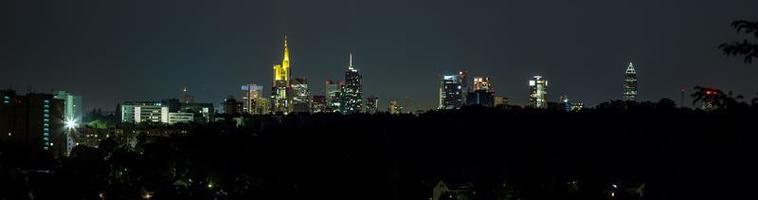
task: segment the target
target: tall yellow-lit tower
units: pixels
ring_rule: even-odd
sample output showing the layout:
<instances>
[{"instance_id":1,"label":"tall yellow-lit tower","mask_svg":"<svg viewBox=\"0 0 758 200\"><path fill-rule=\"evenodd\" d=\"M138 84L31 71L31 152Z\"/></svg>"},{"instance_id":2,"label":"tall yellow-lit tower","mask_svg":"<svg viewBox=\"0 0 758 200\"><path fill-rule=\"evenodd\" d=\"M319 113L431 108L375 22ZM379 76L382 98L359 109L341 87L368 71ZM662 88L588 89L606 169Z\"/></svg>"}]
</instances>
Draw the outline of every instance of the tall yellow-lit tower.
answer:
<instances>
[{"instance_id":1,"label":"tall yellow-lit tower","mask_svg":"<svg viewBox=\"0 0 758 200\"><path fill-rule=\"evenodd\" d=\"M290 62L288 44L287 40L287 36L285 34L284 39L284 47L283 51L284 53L281 64L275 64L273 68L274 73L272 93L272 111L276 113L286 113L290 112L292 108L291 104L292 94L290 82L291 77L290 68Z\"/></svg>"},{"instance_id":2,"label":"tall yellow-lit tower","mask_svg":"<svg viewBox=\"0 0 758 200\"><path fill-rule=\"evenodd\" d=\"M290 79L290 63L288 46L287 37L285 34L284 43L284 51L283 58L281 64L275 64L274 67L274 83L275 85L277 81L287 81L287 83Z\"/></svg>"}]
</instances>

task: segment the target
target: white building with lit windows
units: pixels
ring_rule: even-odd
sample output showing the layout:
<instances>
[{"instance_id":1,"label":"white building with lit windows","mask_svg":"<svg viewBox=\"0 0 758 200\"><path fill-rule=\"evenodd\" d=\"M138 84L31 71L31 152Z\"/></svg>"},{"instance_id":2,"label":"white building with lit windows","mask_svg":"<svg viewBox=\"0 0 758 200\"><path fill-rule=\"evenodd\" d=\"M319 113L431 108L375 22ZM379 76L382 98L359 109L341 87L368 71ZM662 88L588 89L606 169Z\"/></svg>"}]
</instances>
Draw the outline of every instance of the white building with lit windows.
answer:
<instances>
[{"instance_id":1,"label":"white building with lit windows","mask_svg":"<svg viewBox=\"0 0 758 200\"><path fill-rule=\"evenodd\" d=\"M541 76L538 75L533 77L528 83L530 88L529 101L530 106L534 108L547 109L548 103L547 99L548 89L548 81Z\"/></svg>"}]
</instances>

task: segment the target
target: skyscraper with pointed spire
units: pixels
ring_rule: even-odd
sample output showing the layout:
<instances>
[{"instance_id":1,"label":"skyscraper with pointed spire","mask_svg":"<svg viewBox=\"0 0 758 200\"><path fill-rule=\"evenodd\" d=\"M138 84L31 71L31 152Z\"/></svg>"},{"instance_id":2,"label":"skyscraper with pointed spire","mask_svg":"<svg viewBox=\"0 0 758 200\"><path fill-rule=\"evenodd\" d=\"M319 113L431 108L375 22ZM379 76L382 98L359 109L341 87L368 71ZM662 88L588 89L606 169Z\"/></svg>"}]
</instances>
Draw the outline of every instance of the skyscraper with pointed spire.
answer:
<instances>
[{"instance_id":1,"label":"skyscraper with pointed spire","mask_svg":"<svg viewBox=\"0 0 758 200\"><path fill-rule=\"evenodd\" d=\"M288 44L287 40L287 36L285 34L284 38L284 42L283 57L281 64L275 64L273 67L274 74L272 92L272 111L275 113L287 113L291 112L292 108L291 101L292 96L292 92L290 84L291 73L290 72L290 62Z\"/></svg>"},{"instance_id":2,"label":"skyscraper with pointed spire","mask_svg":"<svg viewBox=\"0 0 758 200\"><path fill-rule=\"evenodd\" d=\"M632 62L630 62L625 72L624 89L624 93L623 100L626 101L636 101L638 85L636 71Z\"/></svg>"},{"instance_id":3,"label":"skyscraper with pointed spire","mask_svg":"<svg viewBox=\"0 0 758 200\"><path fill-rule=\"evenodd\" d=\"M358 113L362 111L362 77L358 71L353 64L352 53L349 53L349 63L348 68L345 73L345 85L342 92L343 108L342 112L346 114Z\"/></svg>"}]
</instances>

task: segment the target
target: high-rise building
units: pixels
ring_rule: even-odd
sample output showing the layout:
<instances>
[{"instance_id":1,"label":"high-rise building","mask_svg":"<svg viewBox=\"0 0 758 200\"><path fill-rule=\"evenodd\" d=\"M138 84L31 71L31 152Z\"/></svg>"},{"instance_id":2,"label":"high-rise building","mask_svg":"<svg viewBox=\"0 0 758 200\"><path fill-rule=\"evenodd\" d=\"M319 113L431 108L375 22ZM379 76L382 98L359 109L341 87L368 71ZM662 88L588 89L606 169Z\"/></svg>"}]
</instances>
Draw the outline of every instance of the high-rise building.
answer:
<instances>
[{"instance_id":1,"label":"high-rise building","mask_svg":"<svg viewBox=\"0 0 758 200\"><path fill-rule=\"evenodd\" d=\"M465 99L466 105L476 105L488 107L495 107L495 101L494 90L490 81L489 77L474 77L473 86L473 91L466 92Z\"/></svg>"},{"instance_id":2,"label":"high-rise building","mask_svg":"<svg viewBox=\"0 0 758 200\"><path fill-rule=\"evenodd\" d=\"M292 90L290 84L291 73L290 72L290 62L287 38L285 34L284 43L284 53L283 58L281 64L275 64L273 68L274 74L271 100L272 106L272 111L275 113L282 113L286 114L292 111L292 107L291 103L292 97Z\"/></svg>"},{"instance_id":3,"label":"high-rise building","mask_svg":"<svg viewBox=\"0 0 758 200\"><path fill-rule=\"evenodd\" d=\"M82 98L81 96L77 96L65 91L58 91L53 98L63 101L64 107L64 117L63 117L65 125L67 126L64 132L66 139L67 144L66 154L67 156L76 145L76 139L79 135L77 129L82 122L83 116L83 109Z\"/></svg>"},{"instance_id":4,"label":"high-rise building","mask_svg":"<svg viewBox=\"0 0 758 200\"><path fill-rule=\"evenodd\" d=\"M471 90L470 86L468 81L469 81L468 71L464 70L458 72L458 78L460 79L459 83L460 82L462 89L464 92L469 91Z\"/></svg>"},{"instance_id":5,"label":"high-rise building","mask_svg":"<svg viewBox=\"0 0 758 200\"><path fill-rule=\"evenodd\" d=\"M393 100L390 100L388 106L388 112L391 114L400 114L403 112L403 108L397 101Z\"/></svg>"},{"instance_id":6,"label":"high-rise building","mask_svg":"<svg viewBox=\"0 0 758 200\"><path fill-rule=\"evenodd\" d=\"M325 83L325 94L326 108L326 112L340 112L342 108L342 87L344 86L344 82L336 82L331 80L327 80Z\"/></svg>"},{"instance_id":7,"label":"high-rise building","mask_svg":"<svg viewBox=\"0 0 758 200\"><path fill-rule=\"evenodd\" d=\"M358 113L362 111L362 76L358 71L353 64L352 53L349 53L349 63L348 68L345 72L345 84L342 88L342 113L349 114Z\"/></svg>"},{"instance_id":8,"label":"high-rise building","mask_svg":"<svg viewBox=\"0 0 758 200\"><path fill-rule=\"evenodd\" d=\"M293 93L292 101L293 107L293 112L305 113L310 112L310 103L311 105L310 92L308 86L307 80L304 78L295 78L291 86Z\"/></svg>"},{"instance_id":9,"label":"high-rise building","mask_svg":"<svg viewBox=\"0 0 758 200\"><path fill-rule=\"evenodd\" d=\"M64 119L68 121L73 121L79 123L81 122L83 115L83 110L82 97L80 96L74 95L68 92L64 91L58 91L55 95L55 99L63 100L64 104Z\"/></svg>"},{"instance_id":10,"label":"high-rise building","mask_svg":"<svg viewBox=\"0 0 758 200\"><path fill-rule=\"evenodd\" d=\"M372 114L377 112L378 111L379 101L378 97L374 96L370 96L367 98L366 105L366 112Z\"/></svg>"},{"instance_id":11,"label":"high-rise building","mask_svg":"<svg viewBox=\"0 0 758 200\"><path fill-rule=\"evenodd\" d=\"M240 115L244 113L244 109L243 102L237 101L234 97L230 96L224 100L224 114L234 116Z\"/></svg>"},{"instance_id":12,"label":"high-rise building","mask_svg":"<svg viewBox=\"0 0 758 200\"><path fill-rule=\"evenodd\" d=\"M534 108L547 109L548 105L547 98L548 81L541 76L534 76L533 79L529 80L530 92L529 98L530 106Z\"/></svg>"},{"instance_id":13,"label":"high-rise building","mask_svg":"<svg viewBox=\"0 0 758 200\"><path fill-rule=\"evenodd\" d=\"M314 95L313 97L312 95L311 112L314 113L327 112L327 108L326 97L322 95Z\"/></svg>"},{"instance_id":14,"label":"high-rise building","mask_svg":"<svg viewBox=\"0 0 758 200\"><path fill-rule=\"evenodd\" d=\"M263 86L255 84L249 83L251 84L246 84L241 86L242 94L242 106L243 112L252 115L259 115L266 114L270 112L270 107L268 99L264 97L263 92Z\"/></svg>"},{"instance_id":15,"label":"high-rise building","mask_svg":"<svg viewBox=\"0 0 758 200\"><path fill-rule=\"evenodd\" d=\"M459 109L463 104L463 81L461 75L443 75L440 83L439 94L439 104L438 109Z\"/></svg>"},{"instance_id":16,"label":"high-rise building","mask_svg":"<svg viewBox=\"0 0 758 200\"><path fill-rule=\"evenodd\" d=\"M492 91L492 84L489 78L490 77L474 77L474 86L473 90L476 91Z\"/></svg>"},{"instance_id":17,"label":"high-rise building","mask_svg":"<svg viewBox=\"0 0 758 200\"><path fill-rule=\"evenodd\" d=\"M65 122L64 118L65 110L63 101L55 98L53 94L43 94L31 93L24 96L18 95L12 90L0 90L0 98L2 98L2 103L0 103L0 140L12 142L15 144L31 147L31 151L44 152L48 152L58 158L65 157L69 148L67 140L65 136Z\"/></svg>"},{"instance_id":18,"label":"high-rise building","mask_svg":"<svg viewBox=\"0 0 758 200\"><path fill-rule=\"evenodd\" d=\"M624 87L624 101L636 101L637 95L638 90L637 92L638 87L636 71L634 65L630 62L625 72Z\"/></svg>"},{"instance_id":19,"label":"high-rise building","mask_svg":"<svg viewBox=\"0 0 758 200\"><path fill-rule=\"evenodd\" d=\"M458 76L461 87L461 97L462 95L461 101L464 105L467 101L466 99L468 94L468 93L472 91L472 88L469 82L469 78L468 71L464 70L458 72Z\"/></svg>"}]
</instances>

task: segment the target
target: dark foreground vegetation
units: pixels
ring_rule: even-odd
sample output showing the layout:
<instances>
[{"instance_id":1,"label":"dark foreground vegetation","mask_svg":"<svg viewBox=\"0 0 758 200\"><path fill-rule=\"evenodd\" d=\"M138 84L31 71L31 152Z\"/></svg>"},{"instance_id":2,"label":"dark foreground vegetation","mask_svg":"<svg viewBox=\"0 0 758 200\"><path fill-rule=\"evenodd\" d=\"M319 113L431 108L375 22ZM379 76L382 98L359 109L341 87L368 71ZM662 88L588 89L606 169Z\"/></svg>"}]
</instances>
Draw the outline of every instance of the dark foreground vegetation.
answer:
<instances>
[{"instance_id":1,"label":"dark foreground vegetation","mask_svg":"<svg viewBox=\"0 0 758 200\"><path fill-rule=\"evenodd\" d=\"M382 114L345 116L334 114L267 116L250 119L245 129L224 123L196 127L188 135L167 137L140 137L140 142L134 149L113 140L104 140L98 148L78 146L66 160L52 160L47 156L26 154L23 148L8 143L0 145L0 199L105 199L391 199L424 200L432 198L433 189L441 180L447 183L465 183L473 192L460 198L488 200L521 199L734 199L755 196L756 144L757 110L748 106L728 110L704 111L676 108L670 100L657 103L627 104L615 102L578 112L543 111L514 108L471 108L446 112L436 111L418 115L396 115Z\"/></svg>"}]
</instances>

